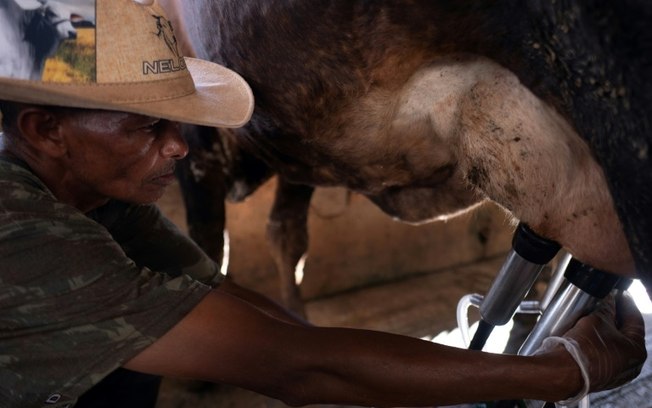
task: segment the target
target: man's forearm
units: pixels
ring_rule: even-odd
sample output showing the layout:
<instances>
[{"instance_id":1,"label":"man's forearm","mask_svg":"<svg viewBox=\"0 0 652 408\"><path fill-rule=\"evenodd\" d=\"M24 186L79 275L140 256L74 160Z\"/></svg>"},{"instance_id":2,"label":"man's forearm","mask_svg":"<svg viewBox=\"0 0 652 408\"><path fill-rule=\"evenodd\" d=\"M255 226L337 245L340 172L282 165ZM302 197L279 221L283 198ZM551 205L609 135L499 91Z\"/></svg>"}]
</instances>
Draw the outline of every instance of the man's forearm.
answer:
<instances>
[{"instance_id":1,"label":"man's forearm","mask_svg":"<svg viewBox=\"0 0 652 408\"><path fill-rule=\"evenodd\" d=\"M234 283L231 278L227 276L224 281L220 284L219 289L249 303L256 308L270 316L290 324L311 325L311 324L301 317L284 308L272 300L258 293L242 287Z\"/></svg>"},{"instance_id":2,"label":"man's forearm","mask_svg":"<svg viewBox=\"0 0 652 408\"><path fill-rule=\"evenodd\" d=\"M581 373L571 356L561 347L542 356L526 357L492 354L447 347L416 339L365 330L308 328L314 332L300 344L319 344L314 352L320 354L323 364L316 367L313 362L311 373L295 381L296 387L311 396L300 404L326 401L367 406L421 406L437 404L444 405L466 402L523 398L555 401L574 396L582 387ZM316 361L308 356L308 361ZM305 348L298 346L297 351Z\"/></svg>"}]
</instances>

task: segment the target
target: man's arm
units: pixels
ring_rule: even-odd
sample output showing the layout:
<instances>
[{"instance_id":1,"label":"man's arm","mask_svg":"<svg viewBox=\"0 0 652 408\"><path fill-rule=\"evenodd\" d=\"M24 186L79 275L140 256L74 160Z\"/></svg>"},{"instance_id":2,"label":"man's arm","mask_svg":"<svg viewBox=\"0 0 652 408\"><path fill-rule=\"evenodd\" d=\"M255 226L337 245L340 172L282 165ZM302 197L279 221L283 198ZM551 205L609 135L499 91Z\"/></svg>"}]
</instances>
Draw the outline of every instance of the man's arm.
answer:
<instances>
[{"instance_id":1,"label":"man's arm","mask_svg":"<svg viewBox=\"0 0 652 408\"><path fill-rule=\"evenodd\" d=\"M367 330L310 327L287 323L269 316L247 302L219 288L214 290L185 318L169 332L124 366L137 371L227 383L250 389L295 405L314 403L336 403L369 406L420 406L500 399L529 398L543 400L562 400L577 393L583 387L580 372L572 357L561 347L533 357L523 357L491 354L447 347L412 338ZM584 327L576 327L575 337L588 355L594 355L601 350L594 343L604 342L608 347L627 348L617 362L602 365L598 370L606 369L608 377L616 377L631 366L640 365L645 356L642 321L639 314L628 308L621 330L616 330L614 323L607 327L600 327L602 338L597 340L593 321L584 321ZM633 378L631 370L627 378L620 377L620 383Z\"/></svg>"},{"instance_id":2,"label":"man's arm","mask_svg":"<svg viewBox=\"0 0 652 408\"><path fill-rule=\"evenodd\" d=\"M270 316L290 324L294 324L306 326L310 326L312 324L302 317L286 309L279 304L260 294L242 287L233 282L231 278L227 275L224 280L220 285L220 289L248 303L262 312Z\"/></svg>"}]
</instances>

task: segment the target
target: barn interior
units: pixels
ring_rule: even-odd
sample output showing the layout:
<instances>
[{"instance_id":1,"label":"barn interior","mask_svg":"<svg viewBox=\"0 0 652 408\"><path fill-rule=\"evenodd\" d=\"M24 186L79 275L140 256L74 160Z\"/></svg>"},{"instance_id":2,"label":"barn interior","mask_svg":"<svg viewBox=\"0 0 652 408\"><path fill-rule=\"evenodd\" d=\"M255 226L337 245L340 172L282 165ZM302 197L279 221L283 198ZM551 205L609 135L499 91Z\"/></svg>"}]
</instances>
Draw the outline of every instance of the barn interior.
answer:
<instances>
[{"instance_id":1,"label":"barn interior","mask_svg":"<svg viewBox=\"0 0 652 408\"><path fill-rule=\"evenodd\" d=\"M317 188L308 216L310 243L300 286L309 320L316 325L371 329L406 335L464 348L456 317L458 303L465 294L486 293L508 253L516 222L496 204L488 202L453 218L417 225L411 225L393 220L362 196L340 188ZM241 203L232 203L227 206L227 226L229 237L228 273L240 284L279 301L278 277L265 240L265 226L274 195L274 179ZM157 408L283 408L288 406L279 401L235 387L169 378L163 381ZM652 365L649 360L637 380L615 390L591 395L591 407L652 407ZM183 230L187 231L184 208L178 185L173 184L159 203L163 212ZM652 305L639 285L632 288L646 320L648 353L652 352ZM486 350L500 353L508 344L508 326L494 333ZM550 272L550 267L529 296L536 299L542 295ZM526 325L532 322L532 316L519 316L518 324ZM478 321L477 309L471 308L468 315L471 322ZM314 405L323 408L335 407L330 405ZM463 407L482 407L478 404Z\"/></svg>"},{"instance_id":2,"label":"barn interior","mask_svg":"<svg viewBox=\"0 0 652 408\"><path fill-rule=\"evenodd\" d=\"M342 188L318 188L311 203L308 226L310 242L300 287L309 320L316 325L361 328L391 332L465 348L456 320L457 304L465 294L486 293L510 249L515 222L508 213L494 203L488 202L455 217L419 225L411 225L391 219L365 198ZM228 203L227 208L227 227L229 238L228 273L239 283L279 301L278 277L265 240L265 227L274 196L275 180L271 180L242 203ZM163 382L157 405L161 408L226 408L246 407L284 408L284 403L239 388L168 378ZM611 392L591 395L591 407L652 407L652 369L648 362L641 375L632 383ZM184 209L178 185L173 184L159 203L162 211L183 230L187 230ZM510 323L492 333L485 350L500 353L508 344L509 330L514 324ZM632 287L648 323L652 321L652 306L639 285ZM541 298L554 262L554 259L528 296L532 299ZM516 319L524 336L534 317L520 314ZM475 307L468 310L469 323L477 322L479 315ZM647 324L648 350L652 349L650 324ZM519 343L519 335L513 335L513 342ZM331 405L317 405L326 408Z\"/></svg>"}]
</instances>

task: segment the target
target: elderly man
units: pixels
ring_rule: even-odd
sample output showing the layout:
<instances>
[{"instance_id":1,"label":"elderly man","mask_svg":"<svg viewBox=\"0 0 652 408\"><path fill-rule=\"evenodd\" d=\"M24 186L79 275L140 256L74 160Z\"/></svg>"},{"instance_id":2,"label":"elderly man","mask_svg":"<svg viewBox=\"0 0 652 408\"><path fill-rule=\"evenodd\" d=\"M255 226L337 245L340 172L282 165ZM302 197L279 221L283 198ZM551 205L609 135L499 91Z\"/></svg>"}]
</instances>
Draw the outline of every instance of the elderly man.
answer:
<instances>
[{"instance_id":1,"label":"elderly man","mask_svg":"<svg viewBox=\"0 0 652 408\"><path fill-rule=\"evenodd\" d=\"M251 91L238 75L218 65L179 56L172 30L161 9L147 0L96 0L95 68L89 77L72 83L27 80L0 73L0 95L4 134L0 160L0 406L72 406L81 395L119 367L143 373L229 383L260 392L296 405L312 403L342 403L372 406L421 406L495 399L526 398L554 401L620 385L636 376L645 357L642 319L627 297L583 319L570 331L533 357L498 355L450 348L407 337L362 330L312 327L261 296L230 283L207 256L160 214L153 204L173 180L175 162L185 156L188 148L178 131L176 121L237 128L248 120L252 107Z\"/></svg>"}]
</instances>

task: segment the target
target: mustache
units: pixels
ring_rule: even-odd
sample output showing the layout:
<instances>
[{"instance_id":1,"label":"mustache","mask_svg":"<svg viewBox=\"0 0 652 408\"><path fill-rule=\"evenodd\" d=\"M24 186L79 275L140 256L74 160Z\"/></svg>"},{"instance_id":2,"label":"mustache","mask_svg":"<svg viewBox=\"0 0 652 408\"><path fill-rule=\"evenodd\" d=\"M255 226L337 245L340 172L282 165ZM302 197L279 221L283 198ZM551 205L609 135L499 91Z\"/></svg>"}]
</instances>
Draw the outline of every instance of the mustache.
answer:
<instances>
[{"instance_id":1,"label":"mustache","mask_svg":"<svg viewBox=\"0 0 652 408\"><path fill-rule=\"evenodd\" d=\"M170 173L174 173L176 168L176 164L174 161L162 169L153 174L150 178L151 179L155 179L159 177L169 175Z\"/></svg>"}]
</instances>

